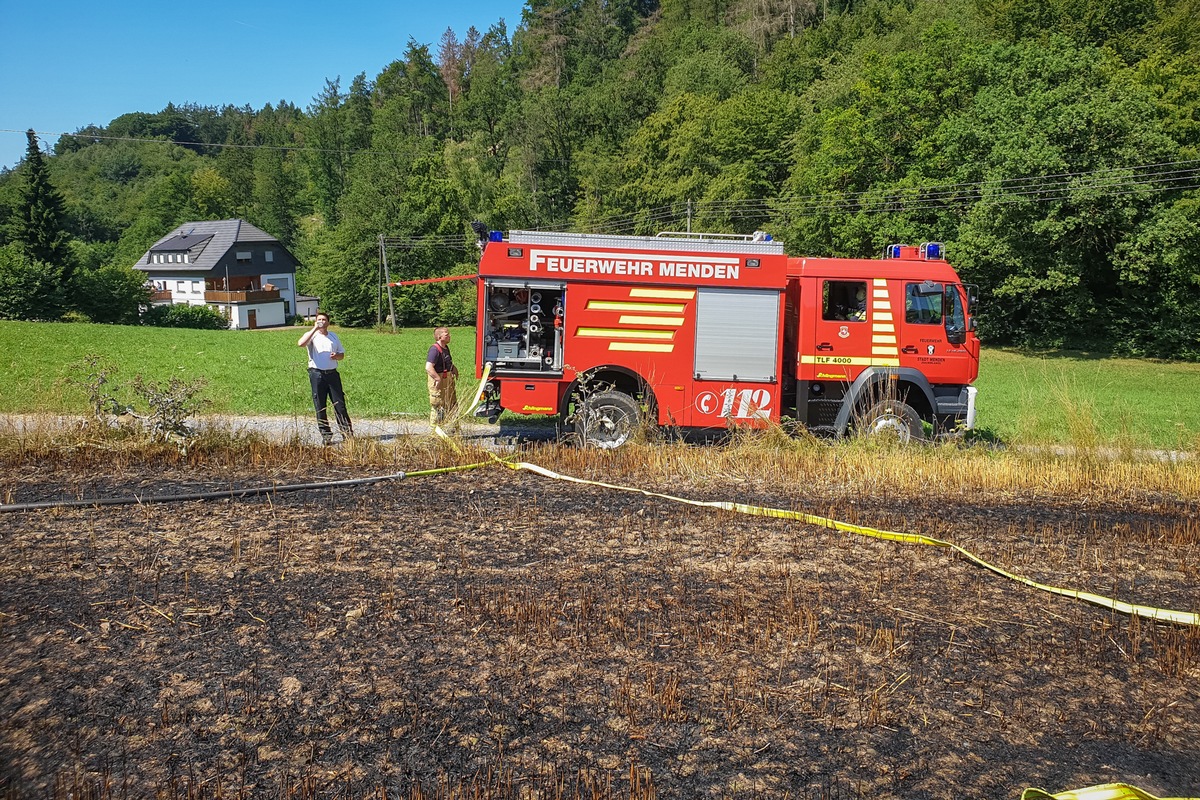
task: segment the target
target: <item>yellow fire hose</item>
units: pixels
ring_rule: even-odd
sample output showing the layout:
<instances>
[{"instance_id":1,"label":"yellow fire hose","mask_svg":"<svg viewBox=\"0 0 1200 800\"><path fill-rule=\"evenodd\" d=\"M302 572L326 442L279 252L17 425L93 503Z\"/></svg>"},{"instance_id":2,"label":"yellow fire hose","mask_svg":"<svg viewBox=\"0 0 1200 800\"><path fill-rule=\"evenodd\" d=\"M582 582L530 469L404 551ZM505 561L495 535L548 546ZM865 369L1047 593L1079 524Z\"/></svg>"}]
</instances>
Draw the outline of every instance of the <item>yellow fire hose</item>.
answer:
<instances>
[{"instance_id":1,"label":"yellow fire hose","mask_svg":"<svg viewBox=\"0 0 1200 800\"><path fill-rule=\"evenodd\" d=\"M1171 610L1129 603L1089 592L1047 585L1008 571L990 563L954 543L917 534L900 533L847 523L807 513L725 501L698 501L636 488L588 480L560 474L532 463L503 460L492 454L495 461L515 470L526 470L552 479L641 494L674 502L750 515L789 519L852 534L889 541L952 549L970 562L1008 579L1037 590L1082 601L1120 613L1158 621L1185 625L1200 626L1200 613ZM487 362L471 404L455 418L470 415L483 397L483 388L489 377L492 364ZM458 444L439 426L435 425L433 431L458 451ZM1104 800L1098 797L1087 800Z\"/></svg>"},{"instance_id":2,"label":"yellow fire hose","mask_svg":"<svg viewBox=\"0 0 1200 800\"><path fill-rule=\"evenodd\" d=\"M1200 626L1200 613L1177 611L1130 603L1083 591L1062 588L1037 582L994 565L953 543L917 534L900 533L847 523L803 512L723 501L698 501L632 487L587 480L557 473L532 463L497 460L513 470L526 470L552 479L634 493L694 506L711 508L749 515L788 519L852 534L890 541L952 549L971 562L1004 577L1034 589L1079 600L1121 613L1159 621L1187 625Z\"/></svg>"},{"instance_id":3,"label":"yellow fire hose","mask_svg":"<svg viewBox=\"0 0 1200 800\"><path fill-rule=\"evenodd\" d=\"M1076 790L1051 794L1037 788L1028 788L1021 794L1021 800L1189 800L1185 798L1158 798L1130 785L1122 783L1112 783L1099 785Z\"/></svg>"}]
</instances>

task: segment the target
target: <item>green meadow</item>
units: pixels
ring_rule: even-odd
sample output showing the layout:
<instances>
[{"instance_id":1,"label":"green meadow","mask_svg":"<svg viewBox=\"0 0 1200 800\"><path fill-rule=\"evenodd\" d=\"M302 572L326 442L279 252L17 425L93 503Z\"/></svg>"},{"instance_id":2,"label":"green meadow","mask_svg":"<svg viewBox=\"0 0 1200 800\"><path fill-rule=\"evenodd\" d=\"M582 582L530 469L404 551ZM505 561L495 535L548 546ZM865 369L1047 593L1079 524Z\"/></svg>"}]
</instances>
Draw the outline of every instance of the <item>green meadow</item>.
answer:
<instances>
[{"instance_id":1,"label":"green meadow","mask_svg":"<svg viewBox=\"0 0 1200 800\"><path fill-rule=\"evenodd\" d=\"M289 415L312 412L305 350L295 343L306 327L244 331L212 331L71 323L0 322L0 351L8 379L0 389L0 411L74 413L87 410L86 395L76 383L84 377L83 359L92 353L116 368L111 381L119 386L128 385L136 375L161 384L175 377L185 381L204 380L208 413L246 415ZM363 329L342 329L335 325L331 328L341 337L348 355L340 365L351 413L355 418L384 418L397 414L428 413L424 366L426 353L433 340L432 329L408 329L395 334ZM474 330L453 328L451 345L464 389L473 381Z\"/></svg>"},{"instance_id":2,"label":"green meadow","mask_svg":"<svg viewBox=\"0 0 1200 800\"><path fill-rule=\"evenodd\" d=\"M86 396L78 382L86 380L85 356L96 355L114 369L110 376L119 396L136 375L153 382L204 380L208 413L246 415L302 415L311 413L305 351L295 345L304 328L245 331L204 331L75 323L0 322L0 347L6 379L0 383L0 413L83 413L87 408ZM1195 450L1200 444L1200 365L1112 358L1079 352L1023 353L1001 348L984 348L980 372L977 428L982 437L1006 442ZM432 329L407 329L396 332L361 329L337 329L348 351L341 367L351 413L355 418L385 418L395 415L422 415L427 409L423 364L432 336ZM474 330L454 328L451 347L460 370L460 397L474 389Z\"/></svg>"}]
</instances>

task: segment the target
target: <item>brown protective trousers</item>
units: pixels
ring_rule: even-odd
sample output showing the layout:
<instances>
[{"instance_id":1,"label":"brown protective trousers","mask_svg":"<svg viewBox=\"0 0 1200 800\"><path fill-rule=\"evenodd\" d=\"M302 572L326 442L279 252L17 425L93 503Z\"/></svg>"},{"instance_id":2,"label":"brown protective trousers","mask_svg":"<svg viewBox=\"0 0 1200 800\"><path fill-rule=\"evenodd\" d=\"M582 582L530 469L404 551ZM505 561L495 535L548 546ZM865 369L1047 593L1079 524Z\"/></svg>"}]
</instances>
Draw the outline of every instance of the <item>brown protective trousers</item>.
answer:
<instances>
[{"instance_id":1,"label":"brown protective trousers","mask_svg":"<svg viewBox=\"0 0 1200 800\"><path fill-rule=\"evenodd\" d=\"M455 377L450 373L443 373L440 387L435 385L435 379L427 374L427 384L431 409L430 417L431 425L442 425L449 424L453 426L457 424L456 416L458 408Z\"/></svg>"}]
</instances>

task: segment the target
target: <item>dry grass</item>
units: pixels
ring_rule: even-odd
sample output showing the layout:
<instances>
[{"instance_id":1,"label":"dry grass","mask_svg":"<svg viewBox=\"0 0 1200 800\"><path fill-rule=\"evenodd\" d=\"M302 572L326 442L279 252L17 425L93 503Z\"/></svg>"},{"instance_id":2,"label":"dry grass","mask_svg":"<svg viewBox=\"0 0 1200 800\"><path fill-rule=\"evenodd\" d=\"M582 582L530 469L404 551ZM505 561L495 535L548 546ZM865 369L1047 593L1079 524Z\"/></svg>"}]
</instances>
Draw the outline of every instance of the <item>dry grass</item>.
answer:
<instances>
[{"instance_id":1,"label":"dry grass","mask_svg":"<svg viewBox=\"0 0 1200 800\"><path fill-rule=\"evenodd\" d=\"M847 495L964 498L979 495L1035 501L1039 496L1070 496L1093 502L1142 503L1161 495L1192 501L1200 498L1200 460L1191 453L1168 454L1094 448L996 448L955 444L916 446L866 439L852 439L833 443L807 436L795 438L776 426L765 431L735 431L723 444L698 446L655 438L614 451L583 450L552 443L525 447L520 457L573 475L607 481L660 482L699 486L734 483L752 487L813 486ZM433 436L402 437L382 442L363 437L336 449L315 448L297 441L278 441L243 431L207 429L186 443L154 442L131 426L112 427L77 423L65 428L54 418L47 418L45 425L18 429L0 423L0 461L15 464L30 460L125 467L141 464L256 466L285 469L316 463L355 468L390 468L400 464L425 463L432 468L487 459L489 452L467 442L452 443Z\"/></svg>"}]
</instances>

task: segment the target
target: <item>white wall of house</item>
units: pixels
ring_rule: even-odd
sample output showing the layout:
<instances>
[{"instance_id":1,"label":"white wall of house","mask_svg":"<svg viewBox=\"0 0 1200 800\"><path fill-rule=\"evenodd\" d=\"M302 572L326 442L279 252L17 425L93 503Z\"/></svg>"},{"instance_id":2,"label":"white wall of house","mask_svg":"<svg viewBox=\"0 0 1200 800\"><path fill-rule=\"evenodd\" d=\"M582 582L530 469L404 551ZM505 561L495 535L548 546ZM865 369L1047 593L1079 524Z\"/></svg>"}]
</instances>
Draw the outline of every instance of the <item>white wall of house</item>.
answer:
<instances>
[{"instance_id":1,"label":"white wall of house","mask_svg":"<svg viewBox=\"0 0 1200 800\"><path fill-rule=\"evenodd\" d=\"M230 319L230 329L241 330L250 328L249 320L251 311L255 311L255 328L282 326L286 324L283 301L273 301L261 303L246 303L215 305L215 307Z\"/></svg>"},{"instance_id":2,"label":"white wall of house","mask_svg":"<svg viewBox=\"0 0 1200 800\"><path fill-rule=\"evenodd\" d=\"M157 281L165 284L166 289L172 293L172 302L177 304L204 305L205 301L204 293L205 291L203 279L167 279L163 281Z\"/></svg>"},{"instance_id":3,"label":"white wall of house","mask_svg":"<svg viewBox=\"0 0 1200 800\"><path fill-rule=\"evenodd\" d=\"M302 316L306 321L310 321L314 319L319 308L319 298L307 298L297 300L296 305L296 314Z\"/></svg>"}]
</instances>

